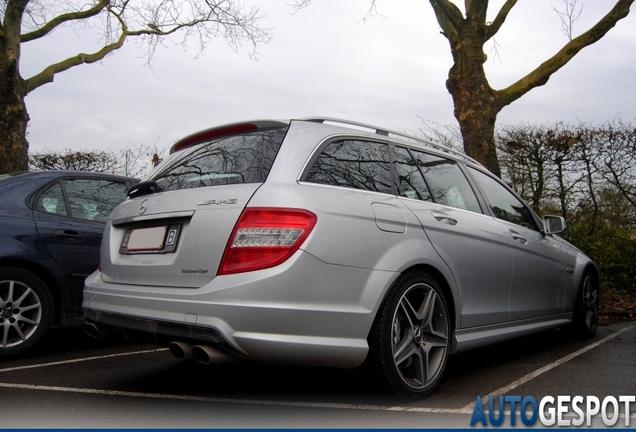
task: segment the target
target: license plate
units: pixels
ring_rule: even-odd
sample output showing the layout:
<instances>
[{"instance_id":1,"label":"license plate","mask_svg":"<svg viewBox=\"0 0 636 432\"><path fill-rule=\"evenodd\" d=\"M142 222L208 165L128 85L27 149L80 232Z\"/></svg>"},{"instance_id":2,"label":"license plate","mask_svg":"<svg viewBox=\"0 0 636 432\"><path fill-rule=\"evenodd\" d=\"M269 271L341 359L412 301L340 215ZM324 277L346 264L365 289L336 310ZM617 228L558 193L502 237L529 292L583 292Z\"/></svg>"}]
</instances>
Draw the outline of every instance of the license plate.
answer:
<instances>
[{"instance_id":1,"label":"license plate","mask_svg":"<svg viewBox=\"0 0 636 432\"><path fill-rule=\"evenodd\" d=\"M130 233L130 236L127 243L126 248L129 251L136 251L145 250L149 251L158 250L162 250L168 225L161 226L148 228L133 229Z\"/></svg>"},{"instance_id":2,"label":"license plate","mask_svg":"<svg viewBox=\"0 0 636 432\"><path fill-rule=\"evenodd\" d=\"M177 223L173 223L168 225L150 226L126 229L119 249L119 253L128 255L137 254L159 254L172 253L176 251L177 246L181 229L181 224Z\"/></svg>"}]
</instances>

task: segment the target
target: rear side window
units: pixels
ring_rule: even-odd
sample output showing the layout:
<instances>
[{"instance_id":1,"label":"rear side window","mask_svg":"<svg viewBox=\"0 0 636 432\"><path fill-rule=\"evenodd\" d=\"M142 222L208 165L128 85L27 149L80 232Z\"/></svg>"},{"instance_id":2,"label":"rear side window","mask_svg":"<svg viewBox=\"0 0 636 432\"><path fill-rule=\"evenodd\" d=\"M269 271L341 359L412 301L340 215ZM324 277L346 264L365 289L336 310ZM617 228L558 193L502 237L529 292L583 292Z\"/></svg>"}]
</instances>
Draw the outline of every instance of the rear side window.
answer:
<instances>
[{"instance_id":1,"label":"rear side window","mask_svg":"<svg viewBox=\"0 0 636 432\"><path fill-rule=\"evenodd\" d=\"M316 160L306 176L305 181L315 183L386 193L392 193L392 178L389 151L388 145L374 142L350 140L332 142L325 147Z\"/></svg>"},{"instance_id":2,"label":"rear side window","mask_svg":"<svg viewBox=\"0 0 636 432\"><path fill-rule=\"evenodd\" d=\"M126 183L99 179L64 179L63 183L70 205L72 217L80 219L102 222L106 221L110 215L114 207L126 198L127 190Z\"/></svg>"},{"instance_id":3,"label":"rear side window","mask_svg":"<svg viewBox=\"0 0 636 432\"><path fill-rule=\"evenodd\" d=\"M398 183L400 195L404 197L426 201L432 201L432 197L423 177L415 161L406 148L396 147L396 155L398 179Z\"/></svg>"},{"instance_id":4,"label":"rear side window","mask_svg":"<svg viewBox=\"0 0 636 432\"><path fill-rule=\"evenodd\" d=\"M68 216L68 212L66 203L62 189L59 183L55 183L40 195L36 208L40 211L61 216Z\"/></svg>"},{"instance_id":5,"label":"rear side window","mask_svg":"<svg viewBox=\"0 0 636 432\"><path fill-rule=\"evenodd\" d=\"M126 198L127 186L125 182L102 179L85 179L64 179L60 182L55 183L41 193L36 204L36 210L45 213L85 220L100 222L106 222L113 208Z\"/></svg>"},{"instance_id":6,"label":"rear side window","mask_svg":"<svg viewBox=\"0 0 636 432\"><path fill-rule=\"evenodd\" d=\"M157 170L149 179L156 181L163 190L173 190L233 184L250 183L261 183L265 181L284 138L287 128L279 128L220 138L182 151Z\"/></svg>"},{"instance_id":7,"label":"rear side window","mask_svg":"<svg viewBox=\"0 0 636 432\"><path fill-rule=\"evenodd\" d=\"M417 151L411 151L414 157L418 166L423 174L429 187L433 199L436 203L452 207L471 211L481 213L481 209L474 192L463 173L454 161L425 153Z\"/></svg>"}]
</instances>

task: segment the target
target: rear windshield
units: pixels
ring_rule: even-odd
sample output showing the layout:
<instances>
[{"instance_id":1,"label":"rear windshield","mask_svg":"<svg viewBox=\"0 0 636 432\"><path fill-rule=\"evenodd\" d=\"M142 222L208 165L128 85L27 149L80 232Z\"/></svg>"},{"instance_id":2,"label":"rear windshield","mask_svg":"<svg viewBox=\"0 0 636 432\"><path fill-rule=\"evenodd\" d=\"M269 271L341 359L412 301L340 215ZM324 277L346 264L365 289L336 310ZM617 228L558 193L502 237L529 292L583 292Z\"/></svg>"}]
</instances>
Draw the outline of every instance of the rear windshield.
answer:
<instances>
[{"instance_id":1,"label":"rear windshield","mask_svg":"<svg viewBox=\"0 0 636 432\"><path fill-rule=\"evenodd\" d=\"M268 174L288 128L284 127L225 137L194 146L178 153L161 165L148 179L156 181L162 190L172 190L244 183L260 183L264 182Z\"/></svg>"}]
</instances>

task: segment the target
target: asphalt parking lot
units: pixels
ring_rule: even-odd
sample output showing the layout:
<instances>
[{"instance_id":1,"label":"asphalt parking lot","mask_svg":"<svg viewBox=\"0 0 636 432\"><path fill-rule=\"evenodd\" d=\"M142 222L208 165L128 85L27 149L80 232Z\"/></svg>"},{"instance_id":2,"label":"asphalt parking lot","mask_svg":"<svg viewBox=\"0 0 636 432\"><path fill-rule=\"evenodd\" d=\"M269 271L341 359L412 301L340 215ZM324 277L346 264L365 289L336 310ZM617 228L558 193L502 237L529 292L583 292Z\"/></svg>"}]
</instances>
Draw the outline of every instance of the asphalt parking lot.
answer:
<instances>
[{"instance_id":1,"label":"asphalt parking lot","mask_svg":"<svg viewBox=\"0 0 636 432\"><path fill-rule=\"evenodd\" d=\"M593 340L571 341L558 329L502 344L451 356L443 381L430 397L416 402L407 402L368 390L356 372L345 370L283 367L249 363L208 366L176 360L167 350L152 345L127 343L119 340L96 340L83 335L79 329L54 329L44 347L28 357L0 360L0 417L3 428L239 428L354 428L390 428L469 427L477 397L508 395L533 396L538 400L546 396L571 395L593 395L599 398L636 394L636 322L620 322L601 327ZM616 426L636 427L636 403L632 403L627 414L621 413ZM603 426L597 418L594 425Z\"/></svg>"}]
</instances>

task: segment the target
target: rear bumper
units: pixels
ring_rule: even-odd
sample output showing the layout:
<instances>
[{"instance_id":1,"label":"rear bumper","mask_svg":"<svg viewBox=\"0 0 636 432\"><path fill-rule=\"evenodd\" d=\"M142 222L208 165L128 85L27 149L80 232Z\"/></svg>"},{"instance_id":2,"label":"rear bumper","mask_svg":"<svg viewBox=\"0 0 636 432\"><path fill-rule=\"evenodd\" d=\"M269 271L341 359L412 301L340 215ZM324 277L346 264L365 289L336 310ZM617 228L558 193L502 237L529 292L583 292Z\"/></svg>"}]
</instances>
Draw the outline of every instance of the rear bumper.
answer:
<instances>
[{"instance_id":1,"label":"rear bumper","mask_svg":"<svg viewBox=\"0 0 636 432\"><path fill-rule=\"evenodd\" d=\"M166 345L175 340L196 343L203 343L221 348L238 358L246 357L228 345L221 334L213 329L209 329L188 325L176 324L130 317L122 315L101 312L88 309L84 309L85 321L100 324L105 331L107 336L120 337L133 341L142 341L155 343L161 345Z\"/></svg>"},{"instance_id":2,"label":"rear bumper","mask_svg":"<svg viewBox=\"0 0 636 432\"><path fill-rule=\"evenodd\" d=\"M378 307L397 274L390 272L329 265L299 250L289 261L275 268L233 275L220 276L201 288L168 288L118 284L105 282L98 271L87 278L83 305L85 317L129 338L150 340L162 344L177 340L216 345L239 357L275 363L352 368L362 364L368 352L367 336Z\"/></svg>"}]
</instances>

